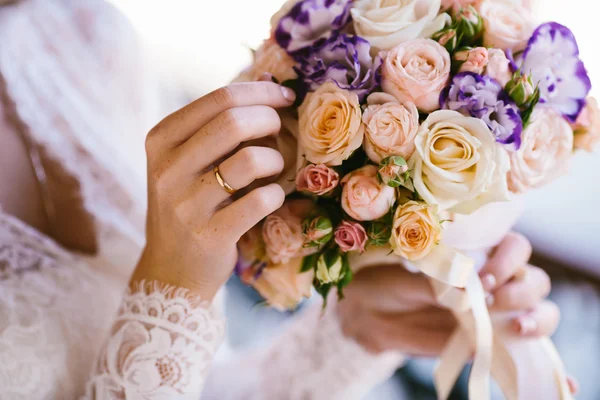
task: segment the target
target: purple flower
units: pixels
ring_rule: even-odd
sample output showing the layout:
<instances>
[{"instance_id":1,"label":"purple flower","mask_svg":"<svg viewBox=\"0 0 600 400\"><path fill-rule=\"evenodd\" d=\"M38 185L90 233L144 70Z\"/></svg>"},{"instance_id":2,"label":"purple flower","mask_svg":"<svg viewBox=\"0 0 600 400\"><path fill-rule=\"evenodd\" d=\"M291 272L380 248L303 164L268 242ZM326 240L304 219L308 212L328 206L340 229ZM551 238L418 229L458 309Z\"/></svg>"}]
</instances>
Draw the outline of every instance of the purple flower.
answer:
<instances>
[{"instance_id":1,"label":"purple flower","mask_svg":"<svg viewBox=\"0 0 600 400\"><path fill-rule=\"evenodd\" d=\"M525 73L531 75L534 83L539 84L540 94L540 103L544 103L552 107L562 114L571 122L575 122L585 105L585 100L591 88L591 82L584 65L580 59L578 45L572 32L566 27L554 22L550 22L539 26L533 34L523 55L521 69Z\"/></svg>"},{"instance_id":2,"label":"purple flower","mask_svg":"<svg viewBox=\"0 0 600 400\"><path fill-rule=\"evenodd\" d=\"M487 124L499 143L514 146L517 150L520 146L523 123L518 108L504 91L500 83L489 77L480 75L470 72L465 72L456 75L449 86L443 91L440 99L441 107L447 109L458 111L465 115L482 119Z\"/></svg>"},{"instance_id":3,"label":"purple flower","mask_svg":"<svg viewBox=\"0 0 600 400\"><path fill-rule=\"evenodd\" d=\"M328 81L334 82L342 89L354 91L362 101L381 81L380 68L383 60L378 55L374 60L370 54L371 48L369 42L357 36L350 36L343 34L335 34L331 38L320 40L308 56L299 59L300 67L296 70L310 90L315 90Z\"/></svg>"},{"instance_id":4,"label":"purple flower","mask_svg":"<svg viewBox=\"0 0 600 400\"><path fill-rule=\"evenodd\" d=\"M331 36L332 32L338 30L347 24L350 20L350 16L351 0L304 0L299 2L292 8L290 12L281 19L275 31L275 39L280 46L290 54L295 56L299 54L303 51L307 51L317 40L327 38Z\"/></svg>"}]
</instances>

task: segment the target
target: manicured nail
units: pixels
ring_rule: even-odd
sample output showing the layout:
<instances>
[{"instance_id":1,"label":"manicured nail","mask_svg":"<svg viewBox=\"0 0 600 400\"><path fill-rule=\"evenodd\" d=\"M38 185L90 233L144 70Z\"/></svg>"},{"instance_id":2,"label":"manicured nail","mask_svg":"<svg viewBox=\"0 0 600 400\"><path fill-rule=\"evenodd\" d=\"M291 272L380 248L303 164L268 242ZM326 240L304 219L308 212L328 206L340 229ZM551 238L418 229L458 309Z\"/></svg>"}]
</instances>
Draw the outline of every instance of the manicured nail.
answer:
<instances>
[{"instance_id":1,"label":"manicured nail","mask_svg":"<svg viewBox=\"0 0 600 400\"><path fill-rule=\"evenodd\" d=\"M283 95L287 100L291 102L295 100L296 96L295 92L289 88L282 86L281 87L281 88Z\"/></svg>"},{"instance_id":2,"label":"manicured nail","mask_svg":"<svg viewBox=\"0 0 600 400\"><path fill-rule=\"evenodd\" d=\"M497 281L495 276L491 274L487 273L488 274L484 274L481 278L481 280L483 287L484 291L489 293L490 292L496 287Z\"/></svg>"},{"instance_id":3,"label":"manicured nail","mask_svg":"<svg viewBox=\"0 0 600 400\"><path fill-rule=\"evenodd\" d=\"M516 332L522 336L526 336L531 334L535 332L537 328L537 323L535 319L529 316L522 316L514 319L514 327Z\"/></svg>"},{"instance_id":4,"label":"manicured nail","mask_svg":"<svg viewBox=\"0 0 600 400\"><path fill-rule=\"evenodd\" d=\"M495 302L495 298L493 294L492 296L491 294L486 297L486 303L488 307L492 307L493 306Z\"/></svg>"},{"instance_id":5,"label":"manicured nail","mask_svg":"<svg viewBox=\"0 0 600 400\"><path fill-rule=\"evenodd\" d=\"M567 378L567 383L569 387L571 394L575 395L579 392L580 388L578 381L574 378L570 376L568 377Z\"/></svg>"},{"instance_id":6,"label":"manicured nail","mask_svg":"<svg viewBox=\"0 0 600 400\"><path fill-rule=\"evenodd\" d=\"M267 72L266 72L262 74L258 80L258 81L267 82L272 82L274 78L273 75Z\"/></svg>"}]
</instances>

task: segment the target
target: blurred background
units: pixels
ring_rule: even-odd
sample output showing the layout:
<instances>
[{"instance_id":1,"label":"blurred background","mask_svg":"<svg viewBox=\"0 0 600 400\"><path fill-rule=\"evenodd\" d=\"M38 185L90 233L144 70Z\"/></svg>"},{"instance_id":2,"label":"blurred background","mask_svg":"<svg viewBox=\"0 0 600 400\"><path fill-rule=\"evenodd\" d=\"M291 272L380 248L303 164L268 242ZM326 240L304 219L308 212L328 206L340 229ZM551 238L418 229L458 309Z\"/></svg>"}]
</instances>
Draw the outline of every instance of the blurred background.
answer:
<instances>
[{"instance_id":1,"label":"blurred background","mask_svg":"<svg viewBox=\"0 0 600 400\"><path fill-rule=\"evenodd\" d=\"M598 282L600 278L600 213L597 208L600 197L600 152L592 154L581 152L573 160L570 173L540 190L529 192L526 197L526 211L516 227L534 243L537 264L550 270L554 279L553 297L561 306L563 311L561 327L554 338L570 372L580 380L582 388L579 399L600 400L600 383L598 379L600 368L600 294ZM129 18L138 31L147 49L151 62L158 68L170 87L184 91L190 100L226 84L251 62L251 49L257 48L269 32L269 18L282 4L284 0L231 0L225 1L191 0L152 1L142 0L112 0ZM534 0L535 12L540 22L556 20L572 29L578 39L582 55L596 88L592 94L600 95L600 54L597 50L597 16L589 0ZM267 339L287 316L254 306L259 300L252 291L233 281L230 285L229 313L236 314L229 320L233 345L239 348L254 345ZM431 373L431 362L411 363L371 398L386 398L389 393L405 392L410 399L434 399L428 377ZM464 398L464 391L457 387L454 399Z\"/></svg>"}]
</instances>

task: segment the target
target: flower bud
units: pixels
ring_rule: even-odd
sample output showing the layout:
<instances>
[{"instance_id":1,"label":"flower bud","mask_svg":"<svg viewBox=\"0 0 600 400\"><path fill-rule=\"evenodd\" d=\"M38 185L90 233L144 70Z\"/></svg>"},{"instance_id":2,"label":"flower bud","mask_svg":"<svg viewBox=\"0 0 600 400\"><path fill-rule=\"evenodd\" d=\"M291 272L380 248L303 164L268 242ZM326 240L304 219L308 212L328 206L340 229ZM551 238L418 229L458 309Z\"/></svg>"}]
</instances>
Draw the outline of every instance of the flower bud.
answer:
<instances>
[{"instance_id":1,"label":"flower bud","mask_svg":"<svg viewBox=\"0 0 600 400\"><path fill-rule=\"evenodd\" d=\"M445 29L438 32L433 35L432 39L437 41L437 42L448 50L449 53L453 53L458 46L458 35L456 29L451 28L449 29Z\"/></svg>"},{"instance_id":2,"label":"flower bud","mask_svg":"<svg viewBox=\"0 0 600 400\"><path fill-rule=\"evenodd\" d=\"M488 50L483 47L477 47L475 48L462 50L455 53L453 57L456 62L460 63L460 68L459 66L458 72L471 72L480 75L482 74L488 64L489 60Z\"/></svg>"},{"instance_id":3,"label":"flower bud","mask_svg":"<svg viewBox=\"0 0 600 400\"><path fill-rule=\"evenodd\" d=\"M518 71L506 85L506 91L519 107L523 107L525 108L530 107L537 97L538 89L534 85L531 77Z\"/></svg>"},{"instance_id":4,"label":"flower bud","mask_svg":"<svg viewBox=\"0 0 600 400\"><path fill-rule=\"evenodd\" d=\"M461 45L470 45L475 41L480 38L483 32L483 20L474 7L471 6L461 9L457 16L457 28L456 28L458 36L461 37Z\"/></svg>"},{"instance_id":5,"label":"flower bud","mask_svg":"<svg viewBox=\"0 0 600 400\"><path fill-rule=\"evenodd\" d=\"M344 264L341 255L337 249L330 249L320 256L317 262L317 266L316 279L322 284L338 283L343 276L343 268Z\"/></svg>"},{"instance_id":6,"label":"flower bud","mask_svg":"<svg viewBox=\"0 0 600 400\"><path fill-rule=\"evenodd\" d=\"M367 232L370 244L376 246L384 246L388 244L392 233L391 228L391 222L387 223L383 221L374 221L369 224Z\"/></svg>"},{"instance_id":7,"label":"flower bud","mask_svg":"<svg viewBox=\"0 0 600 400\"><path fill-rule=\"evenodd\" d=\"M331 221L329 218L322 216L317 216L315 217L306 219L303 223L303 231L305 238L305 247L319 247L329 242L333 236L333 226Z\"/></svg>"},{"instance_id":8,"label":"flower bud","mask_svg":"<svg viewBox=\"0 0 600 400\"><path fill-rule=\"evenodd\" d=\"M399 156L391 156L384 159L379 166L378 175L382 182L386 185L394 188L403 185L410 177L408 166L406 160Z\"/></svg>"}]
</instances>

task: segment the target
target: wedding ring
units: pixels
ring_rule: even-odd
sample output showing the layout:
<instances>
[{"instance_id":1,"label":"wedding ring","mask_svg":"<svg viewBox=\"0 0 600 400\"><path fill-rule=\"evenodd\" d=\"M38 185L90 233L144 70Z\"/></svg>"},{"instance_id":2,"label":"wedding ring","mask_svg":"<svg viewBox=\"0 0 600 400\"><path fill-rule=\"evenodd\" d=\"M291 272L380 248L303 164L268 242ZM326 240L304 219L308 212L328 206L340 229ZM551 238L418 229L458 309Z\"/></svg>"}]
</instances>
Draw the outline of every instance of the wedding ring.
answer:
<instances>
[{"instance_id":1,"label":"wedding ring","mask_svg":"<svg viewBox=\"0 0 600 400\"><path fill-rule=\"evenodd\" d=\"M224 180L219 171L219 167L217 166L215 167L214 167L213 171L218 182L223 189L230 194L233 194L237 191L234 189Z\"/></svg>"}]
</instances>

